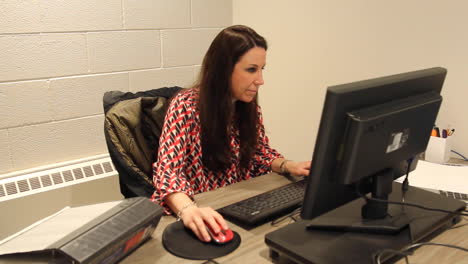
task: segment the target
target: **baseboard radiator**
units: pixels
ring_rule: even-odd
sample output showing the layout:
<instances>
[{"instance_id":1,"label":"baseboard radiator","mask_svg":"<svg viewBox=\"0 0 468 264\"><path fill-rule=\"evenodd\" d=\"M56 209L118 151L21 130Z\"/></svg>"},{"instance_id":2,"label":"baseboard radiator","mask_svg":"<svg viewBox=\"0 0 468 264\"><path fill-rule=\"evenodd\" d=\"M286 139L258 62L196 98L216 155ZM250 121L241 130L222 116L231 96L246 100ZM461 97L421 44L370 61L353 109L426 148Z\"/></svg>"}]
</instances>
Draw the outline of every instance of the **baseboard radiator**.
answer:
<instances>
[{"instance_id":1,"label":"baseboard radiator","mask_svg":"<svg viewBox=\"0 0 468 264\"><path fill-rule=\"evenodd\" d=\"M122 199L118 182L118 174L113 165L108 154L103 154L82 159L65 162L7 174L0 175L0 211L2 215L0 219L0 240L5 237L14 233L47 216L56 212L67 206L77 206Z\"/></svg>"},{"instance_id":2,"label":"baseboard radiator","mask_svg":"<svg viewBox=\"0 0 468 264\"><path fill-rule=\"evenodd\" d=\"M116 175L115 169L109 157L101 155L73 161L53 165L53 167L47 167L16 173L9 175L0 176L0 202L36 193L43 192L76 184L80 184L91 181L107 177L111 177Z\"/></svg>"}]
</instances>

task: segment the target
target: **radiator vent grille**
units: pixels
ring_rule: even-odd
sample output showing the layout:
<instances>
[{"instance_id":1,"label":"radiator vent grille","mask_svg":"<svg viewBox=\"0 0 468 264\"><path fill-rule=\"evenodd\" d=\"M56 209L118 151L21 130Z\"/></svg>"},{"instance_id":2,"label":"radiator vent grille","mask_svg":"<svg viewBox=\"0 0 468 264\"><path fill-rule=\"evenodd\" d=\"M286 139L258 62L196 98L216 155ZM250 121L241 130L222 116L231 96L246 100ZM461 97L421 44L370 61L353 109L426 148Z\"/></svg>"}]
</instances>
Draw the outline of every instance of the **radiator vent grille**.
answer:
<instances>
[{"instance_id":1,"label":"radiator vent grille","mask_svg":"<svg viewBox=\"0 0 468 264\"><path fill-rule=\"evenodd\" d=\"M42 184L43 187L47 187L52 185L52 182L50 178L50 175L45 175L40 177Z\"/></svg>"},{"instance_id":2,"label":"radiator vent grille","mask_svg":"<svg viewBox=\"0 0 468 264\"><path fill-rule=\"evenodd\" d=\"M18 193L16 186L17 185L13 182L10 182L5 184L7 195L13 195L17 193Z\"/></svg>"},{"instance_id":3,"label":"radiator vent grille","mask_svg":"<svg viewBox=\"0 0 468 264\"><path fill-rule=\"evenodd\" d=\"M90 166L87 166L83 168L84 173L86 177L90 177L95 175L94 174Z\"/></svg>"},{"instance_id":4,"label":"radiator vent grille","mask_svg":"<svg viewBox=\"0 0 468 264\"><path fill-rule=\"evenodd\" d=\"M97 164L93 165L93 168L96 174L99 174L97 175L104 173L104 172L101 165L100 164Z\"/></svg>"},{"instance_id":5,"label":"radiator vent grille","mask_svg":"<svg viewBox=\"0 0 468 264\"><path fill-rule=\"evenodd\" d=\"M109 176L114 175L116 172L109 158L102 159L80 163L70 166L66 166L39 172L4 179L0 179L0 201L11 199L21 196L28 195L33 193L45 191L49 189L53 189L82 182Z\"/></svg>"},{"instance_id":6,"label":"radiator vent grille","mask_svg":"<svg viewBox=\"0 0 468 264\"><path fill-rule=\"evenodd\" d=\"M35 178L31 178L30 177L29 182L33 190L40 188L41 188L41 183L40 185L39 178L37 177L33 177Z\"/></svg>"},{"instance_id":7,"label":"radiator vent grille","mask_svg":"<svg viewBox=\"0 0 468 264\"><path fill-rule=\"evenodd\" d=\"M63 180L61 174L62 173L57 172L59 173L55 173L51 174L53 181L54 184L59 184L63 182Z\"/></svg>"},{"instance_id":8,"label":"radiator vent grille","mask_svg":"<svg viewBox=\"0 0 468 264\"><path fill-rule=\"evenodd\" d=\"M16 182L18 183L17 184L20 191L21 192L29 191L30 190L29 185L27 180L20 180Z\"/></svg>"},{"instance_id":9,"label":"radiator vent grille","mask_svg":"<svg viewBox=\"0 0 468 264\"><path fill-rule=\"evenodd\" d=\"M78 169L73 169L73 174L74 174L76 179L80 179L84 178L83 173L81 169L82 168L76 168Z\"/></svg>"},{"instance_id":10,"label":"radiator vent grille","mask_svg":"<svg viewBox=\"0 0 468 264\"><path fill-rule=\"evenodd\" d=\"M62 173L64 178L66 182L72 181L74 180L71 170L67 170L63 172Z\"/></svg>"}]
</instances>

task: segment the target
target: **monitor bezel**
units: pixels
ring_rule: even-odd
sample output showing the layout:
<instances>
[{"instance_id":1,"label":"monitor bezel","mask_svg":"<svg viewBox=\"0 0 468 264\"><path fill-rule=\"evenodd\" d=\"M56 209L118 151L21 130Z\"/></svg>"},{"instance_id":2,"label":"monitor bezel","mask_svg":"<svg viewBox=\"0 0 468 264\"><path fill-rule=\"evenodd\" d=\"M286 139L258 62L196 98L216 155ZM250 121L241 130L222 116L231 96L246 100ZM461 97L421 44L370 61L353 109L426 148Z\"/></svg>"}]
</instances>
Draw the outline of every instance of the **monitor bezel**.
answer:
<instances>
[{"instance_id":1,"label":"monitor bezel","mask_svg":"<svg viewBox=\"0 0 468 264\"><path fill-rule=\"evenodd\" d=\"M433 92L440 94L447 72L446 68L438 67L409 72L328 87L326 93L322 114L313 154L311 171L307 179L307 185L301 212L301 218L306 219L312 219L358 198L354 188L351 184L345 185L338 182L333 172L333 167L336 163L336 157L346 124L345 116L347 112L380 104L390 101L426 93ZM406 164L402 163L393 169L398 172L395 178L406 173ZM411 170L415 168L417 162L414 162Z\"/></svg>"}]
</instances>

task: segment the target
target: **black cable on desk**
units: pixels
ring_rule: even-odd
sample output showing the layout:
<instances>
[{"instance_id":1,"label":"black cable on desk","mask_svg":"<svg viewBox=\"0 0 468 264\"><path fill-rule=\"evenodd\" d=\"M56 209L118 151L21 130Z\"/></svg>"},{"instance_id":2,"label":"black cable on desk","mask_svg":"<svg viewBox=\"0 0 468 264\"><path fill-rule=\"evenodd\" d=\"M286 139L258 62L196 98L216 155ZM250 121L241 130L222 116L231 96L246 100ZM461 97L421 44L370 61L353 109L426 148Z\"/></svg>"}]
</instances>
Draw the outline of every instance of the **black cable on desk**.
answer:
<instances>
[{"instance_id":1,"label":"black cable on desk","mask_svg":"<svg viewBox=\"0 0 468 264\"><path fill-rule=\"evenodd\" d=\"M402 189L402 201L405 202L406 191L407 192L409 188L409 174L411 167L412 161L413 163L413 158L409 158L411 159L407 160L407 165L406 176L403 182L401 187Z\"/></svg>"},{"instance_id":2,"label":"black cable on desk","mask_svg":"<svg viewBox=\"0 0 468 264\"><path fill-rule=\"evenodd\" d=\"M300 212L301 208L298 208L296 209L290 213L286 215L273 220L272 222L271 220L271 225L274 226L275 226L280 223L284 221L289 218L294 222L296 222L297 221L299 217L298 215Z\"/></svg>"},{"instance_id":3,"label":"black cable on desk","mask_svg":"<svg viewBox=\"0 0 468 264\"><path fill-rule=\"evenodd\" d=\"M449 229L457 229L463 227L468 226L468 223L464 223L462 224L450 227ZM464 217L463 218L464 220L468 222L468 218Z\"/></svg>"},{"instance_id":4,"label":"black cable on desk","mask_svg":"<svg viewBox=\"0 0 468 264\"><path fill-rule=\"evenodd\" d=\"M464 216L468 216L468 214L467 213L450 211L436 208L431 208L419 205L418 204L406 203L404 198L409 187L409 182L408 178L409 178L410 167L413 161L413 157L406 161L408 162L407 166L406 175L405 179L402 184L402 194L403 202L399 202L380 199L376 198L368 197L361 193L360 193L358 189L356 189L356 193L367 201L375 201L383 203L392 204L394 204L406 206L410 206L430 211L434 211L441 212L458 215ZM466 207L463 211L465 212L467 211Z\"/></svg>"},{"instance_id":5,"label":"black cable on desk","mask_svg":"<svg viewBox=\"0 0 468 264\"><path fill-rule=\"evenodd\" d=\"M422 242L420 243L416 243L411 245L405 249L405 251L410 250L414 248L417 248L423 246L429 245L438 246L442 246L456 249L468 252L468 248L466 248L454 245L438 243L430 242Z\"/></svg>"},{"instance_id":6,"label":"black cable on desk","mask_svg":"<svg viewBox=\"0 0 468 264\"><path fill-rule=\"evenodd\" d=\"M416 243L411 245L400 251L398 251L390 249L386 249L381 251L377 254L376 255L374 259L374 263L379 264L381 264L380 257L381 259L382 254L387 252L405 256L406 263L409 264L409 262L407 256L414 254L411 250L418 247L430 245L433 246L442 246L460 250L468 252L468 248L447 244L438 243L430 242L422 242L420 243Z\"/></svg>"},{"instance_id":7,"label":"black cable on desk","mask_svg":"<svg viewBox=\"0 0 468 264\"><path fill-rule=\"evenodd\" d=\"M371 200L380 202L384 203L401 205L408 206L410 206L425 210L432 211L447 213L451 214L464 216L468 216L468 213L459 212L455 212L442 209L435 208L431 208L423 206L416 204L409 203L403 202L398 202L380 199L369 197L366 196L360 193L359 194L360 196L367 200ZM465 209L462 211L466 211L466 209Z\"/></svg>"},{"instance_id":8,"label":"black cable on desk","mask_svg":"<svg viewBox=\"0 0 468 264\"><path fill-rule=\"evenodd\" d=\"M404 252L396 250L390 249L384 249L379 252L374 256L373 261L374 264L381 264L381 260L380 259L382 255L382 254L387 253L392 253L397 255L401 255L404 256L406 263L406 264L410 264L409 263L408 255L411 255L411 253Z\"/></svg>"},{"instance_id":9,"label":"black cable on desk","mask_svg":"<svg viewBox=\"0 0 468 264\"><path fill-rule=\"evenodd\" d=\"M465 156L454 150L452 150L450 151L458 155L464 159L466 161L468 161L468 160Z\"/></svg>"}]
</instances>

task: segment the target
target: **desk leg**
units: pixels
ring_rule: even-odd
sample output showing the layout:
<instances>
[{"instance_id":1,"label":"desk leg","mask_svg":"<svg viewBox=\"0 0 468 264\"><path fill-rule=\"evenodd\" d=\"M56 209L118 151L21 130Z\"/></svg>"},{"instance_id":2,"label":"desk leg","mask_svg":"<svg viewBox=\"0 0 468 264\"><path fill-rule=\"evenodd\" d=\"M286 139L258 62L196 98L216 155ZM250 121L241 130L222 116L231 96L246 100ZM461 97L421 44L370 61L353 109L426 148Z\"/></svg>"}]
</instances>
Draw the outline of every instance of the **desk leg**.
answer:
<instances>
[{"instance_id":1,"label":"desk leg","mask_svg":"<svg viewBox=\"0 0 468 264\"><path fill-rule=\"evenodd\" d=\"M278 252L273 250L274 249L270 249L269 252L270 257L273 261L278 259L279 258L279 254Z\"/></svg>"}]
</instances>

